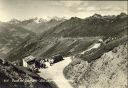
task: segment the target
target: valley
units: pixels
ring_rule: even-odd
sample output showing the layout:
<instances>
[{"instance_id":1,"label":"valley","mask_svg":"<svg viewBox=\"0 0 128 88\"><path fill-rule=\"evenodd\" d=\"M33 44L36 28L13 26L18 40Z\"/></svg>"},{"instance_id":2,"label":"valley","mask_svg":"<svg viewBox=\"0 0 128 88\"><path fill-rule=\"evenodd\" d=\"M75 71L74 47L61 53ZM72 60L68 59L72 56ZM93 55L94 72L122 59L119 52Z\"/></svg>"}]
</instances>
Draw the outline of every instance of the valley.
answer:
<instances>
[{"instance_id":1,"label":"valley","mask_svg":"<svg viewBox=\"0 0 128 88\"><path fill-rule=\"evenodd\" d=\"M35 88L34 86L38 84L44 88L127 88L126 79L127 70L126 72L127 62L127 45L128 37L127 39L128 24L127 26L128 15L124 13L120 13L119 15L114 15L103 16L99 14L95 14L89 17L85 18L72 17L68 19L63 19L55 18L48 21L42 19L38 20L38 18L34 18L26 20L21 21L14 19L6 23L0 21L0 58L2 58L0 65L0 71L3 77L3 80L7 79L14 80L22 79L27 80L27 79L37 81L34 83L26 84L23 82L24 88ZM65 60L59 61L51 66L50 60L57 55L58 53ZM40 67L36 67L35 63L42 60L42 65L47 65L43 63L47 62L48 66ZM23 65L23 61L28 56L28 61L31 60L29 64L32 64L28 67ZM14 71L9 75L10 70ZM41 82L41 80L45 81L47 82ZM25 64L28 64L26 60ZM30 59L34 58L33 61ZM121 81L118 79L122 78ZM7 64L9 61L9 65ZM18 71L24 72L22 73Z\"/></svg>"}]
</instances>

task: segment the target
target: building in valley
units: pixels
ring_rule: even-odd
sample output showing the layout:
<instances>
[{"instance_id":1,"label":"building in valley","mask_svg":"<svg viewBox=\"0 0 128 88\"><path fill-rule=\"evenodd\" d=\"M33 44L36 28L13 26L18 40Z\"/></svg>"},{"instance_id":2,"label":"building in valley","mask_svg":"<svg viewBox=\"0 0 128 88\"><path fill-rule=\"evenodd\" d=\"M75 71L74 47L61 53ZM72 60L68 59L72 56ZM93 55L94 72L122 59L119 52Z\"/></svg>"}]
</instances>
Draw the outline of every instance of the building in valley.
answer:
<instances>
[{"instance_id":1,"label":"building in valley","mask_svg":"<svg viewBox=\"0 0 128 88\"><path fill-rule=\"evenodd\" d=\"M36 57L30 55L30 56L24 58L23 61L23 66L29 68L35 68L35 65Z\"/></svg>"}]
</instances>

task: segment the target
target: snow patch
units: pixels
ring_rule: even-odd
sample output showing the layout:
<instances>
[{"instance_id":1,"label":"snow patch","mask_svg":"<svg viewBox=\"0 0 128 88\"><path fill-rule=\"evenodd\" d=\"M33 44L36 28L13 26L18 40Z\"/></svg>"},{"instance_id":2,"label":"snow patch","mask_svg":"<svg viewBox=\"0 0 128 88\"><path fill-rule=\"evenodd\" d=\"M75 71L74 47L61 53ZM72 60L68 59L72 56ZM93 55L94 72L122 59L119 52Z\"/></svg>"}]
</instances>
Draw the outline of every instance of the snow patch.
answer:
<instances>
[{"instance_id":1,"label":"snow patch","mask_svg":"<svg viewBox=\"0 0 128 88\"><path fill-rule=\"evenodd\" d=\"M86 50L80 53L80 54L84 54L84 53L93 49L99 48L101 45L101 43L97 43L93 44L93 46Z\"/></svg>"}]
</instances>

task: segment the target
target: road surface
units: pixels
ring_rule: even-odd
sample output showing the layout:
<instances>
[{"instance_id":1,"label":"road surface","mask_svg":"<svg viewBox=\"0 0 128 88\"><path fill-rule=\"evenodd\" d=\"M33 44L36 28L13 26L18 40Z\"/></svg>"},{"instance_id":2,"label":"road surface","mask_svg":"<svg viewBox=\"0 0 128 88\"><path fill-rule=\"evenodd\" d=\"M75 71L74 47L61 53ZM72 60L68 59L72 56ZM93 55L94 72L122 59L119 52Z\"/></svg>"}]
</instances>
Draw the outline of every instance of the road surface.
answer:
<instances>
[{"instance_id":1,"label":"road surface","mask_svg":"<svg viewBox=\"0 0 128 88\"><path fill-rule=\"evenodd\" d=\"M49 67L49 68L44 69L40 69L40 71L39 75L44 78L47 79L54 81L59 88L73 88L70 84L68 80L64 77L63 71L66 66L71 62L71 57L67 57L65 58L64 59L64 60L54 64L54 65Z\"/></svg>"}]
</instances>

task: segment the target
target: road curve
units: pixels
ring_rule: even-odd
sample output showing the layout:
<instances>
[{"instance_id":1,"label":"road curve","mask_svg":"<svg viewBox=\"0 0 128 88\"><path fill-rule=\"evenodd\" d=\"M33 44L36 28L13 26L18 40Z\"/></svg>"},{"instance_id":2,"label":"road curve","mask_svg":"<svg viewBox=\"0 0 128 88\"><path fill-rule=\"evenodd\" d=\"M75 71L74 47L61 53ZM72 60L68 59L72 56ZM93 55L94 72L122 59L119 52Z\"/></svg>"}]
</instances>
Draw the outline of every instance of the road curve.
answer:
<instances>
[{"instance_id":1,"label":"road curve","mask_svg":"<svg viewBox=\"0 0 128 88\"><path fill-rule=\"evenodd\" d=\"M73 88L70 84L68 80L64 77L63 71L66 66L71 62L71 57L65 57L64 60L57 63L52 66L51 66L48 68L44 69L40 69L40 71L39 75L44 78L46 79L50 79L50 80L54 81L59 88Z\"/></svg>"}]
</instances>

